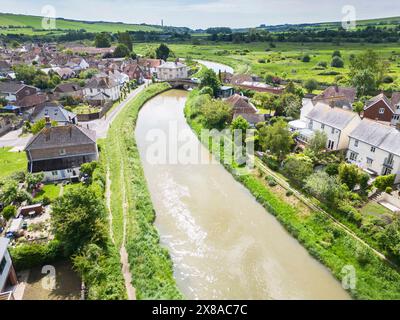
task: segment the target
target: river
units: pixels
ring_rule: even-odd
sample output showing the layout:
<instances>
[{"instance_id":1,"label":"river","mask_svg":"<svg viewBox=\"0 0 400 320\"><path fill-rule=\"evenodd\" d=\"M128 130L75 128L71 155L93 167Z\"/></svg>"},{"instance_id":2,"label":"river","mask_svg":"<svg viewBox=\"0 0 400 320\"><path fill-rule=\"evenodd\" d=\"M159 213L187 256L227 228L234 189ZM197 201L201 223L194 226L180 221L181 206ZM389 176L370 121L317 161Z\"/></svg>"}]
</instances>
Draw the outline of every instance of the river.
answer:
<instances>
[{"instance_id":1,"label":"river","mask_svg":"<svg viewBox=\"0 0 400 320\"><path fill-rule=\"evenodd\" d=\"M175 144L189 146L201 150L202 159L209 158L210 154L200 143L187 124L183 114L187 92L172 90L154 98L143 107L139 115L136 131L136 137L147 181L157 215L155 224L160 233L162 245L168 248L174 263L174 274L181 292L189 299L349 299L348 295L337 281L326 268L310 256L307 252L279 223L276 219L257 203L253 196L219 164L172 164L172 157L165 164L154 164L148 154L162 154L161 147L155 147L148 137L154 134L154 129L167 133L167 139L171 139L178 133L185 132L186 140Z\"/></svg>"}]
</instances>

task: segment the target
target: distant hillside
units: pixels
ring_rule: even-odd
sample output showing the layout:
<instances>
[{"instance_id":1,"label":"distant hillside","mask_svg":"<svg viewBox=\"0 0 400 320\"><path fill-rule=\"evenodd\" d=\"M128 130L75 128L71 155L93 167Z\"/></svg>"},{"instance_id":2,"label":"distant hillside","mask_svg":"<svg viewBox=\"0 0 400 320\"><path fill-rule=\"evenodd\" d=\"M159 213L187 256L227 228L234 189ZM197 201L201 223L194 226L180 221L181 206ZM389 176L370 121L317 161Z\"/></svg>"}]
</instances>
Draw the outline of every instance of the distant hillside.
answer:
<instances>
[{"instance_id":1,"label":"distant hillside","mask_svg":"<svg viewBox=\"0 0 400 320\"><path fill-rule=\"evenodd\" d=\"M336 29L342 26L342 22L325 22L323 23L312 23L294 24L272 25L263 25L257 28L262 29L272 32L283 32L291 30L313 30ZM382 18L363 20L357 21L357 29L363 29L369 26L372 26L381 28L385 27L389 28L400 25L400 17L390 17L386 18ZM243 29L235 29L234 32L242 32L250 29L248 27Z\"/></svg>"},{"instance_id":2,"label":"distant hillside","mask_svg":"<svg viewBox=\"0 0 400 320\"><path fill-rule=\"evenodd\" d=\"M84 29L88 32L111 32L113 33L125 31L140 31L151 32L149 31L161 32L165 30L160 26L154 26L143 24L127 24L119 22L98 22L78 21L61 18L56 18L56 26L57 30L43 30L42 23L42 17L37 16L21 15L5 13L0 13L0 34L15 34L38 35L51 33L61 33L70 30L77 30Z\"/></svg>"}]
</instances>

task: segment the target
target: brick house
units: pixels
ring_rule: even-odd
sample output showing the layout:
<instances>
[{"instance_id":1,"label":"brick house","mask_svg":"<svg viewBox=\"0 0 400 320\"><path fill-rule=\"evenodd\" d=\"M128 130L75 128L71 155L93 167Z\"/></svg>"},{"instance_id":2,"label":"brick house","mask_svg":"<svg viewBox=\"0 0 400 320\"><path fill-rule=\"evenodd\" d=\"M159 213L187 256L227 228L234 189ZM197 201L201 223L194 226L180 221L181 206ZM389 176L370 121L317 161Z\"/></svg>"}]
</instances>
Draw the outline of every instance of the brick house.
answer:
<instances>
[{"instance_id":1,"label":"brick house","mask_svg":"<svg viewBox=\"0 0 400 320\"><path fill-rule=\"evenodd\" d=\"M47 182L78 178L80 173L80 166L85 163L98 160L98 151L96 141L96 134L94 131L71 124L64 126L51 127L49 120L48 118L46 127L39 133L30 139L25 149L28 160L28 171L32 173L44 172L44 181Z\"/></svg>"},{"instance_id":2,"label":"brick house","mask_svg":"<svg viewBox=\"0 0 400 320\"><path fill-rule=\"evenodd\" d=\"M364 112L363 113L365 118L387 123L395 126L399 123L400 119L400 93L393 93L391 99L387 98L385 94L381 93L367 102L364 108Z\"/></svg>"},{"instance_id":3,"label":"brick house","mask_svg":"<svg viewBox=\"0 0 400 320\"><path fill-rule=\"evenodd\" d=\"M0 82L0 96L5 98L9 102L18 104L21 100L28 96L30 96L35 94L39 91L37 88L20 83L11 81L8 81L4 82Z\"/></svg>"},{"instance_id":4,"label":"brick house","mask_svg":"<svg viewBox=\"0 0 400 320\"><path fill-rule=\"evenodd\" d=\"M77 99L82 99L83 97L83 89L78 83L74 83L70 82L72 83L63 83L58 85L53 91L53 93L56 99L61 99L67 97L71 97Z\"/></svg>"}]
</instances>

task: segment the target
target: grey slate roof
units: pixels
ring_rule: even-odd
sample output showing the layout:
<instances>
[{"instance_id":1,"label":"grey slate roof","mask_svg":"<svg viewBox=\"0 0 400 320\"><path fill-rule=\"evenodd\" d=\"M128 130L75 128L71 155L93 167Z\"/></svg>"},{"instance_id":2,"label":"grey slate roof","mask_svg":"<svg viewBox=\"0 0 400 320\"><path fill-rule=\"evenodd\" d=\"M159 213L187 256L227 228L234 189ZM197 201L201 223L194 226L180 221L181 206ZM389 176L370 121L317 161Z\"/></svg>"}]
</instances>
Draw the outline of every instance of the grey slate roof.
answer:
<instances>
[{"instance_id":1,"label":"grey slate roof","mask_svg":"<svg viewBox=\"0 0 400 320\"><path fill-rule=\"evenodd\" d=\"M340 130L342 130L356 117L359 115L351 111L346 110L339 108L333 108L326 104L318 102L314 107L307 115L306 118L322 123Z\"/></svg>"},{"instance_id":2,"label":"grey slate roof","mask_svg":"<svg viewBox=\"0 0 400 320\"><path fill-rule=\"evenodd\" d=\"M46 148L61 147L83 145L96 143L96 132L76 125L67 125L65 126L60 126L48 128L45 128L39 133L30 139L25 149L26 150L42 149Z\"/></svg>"},{"instance_id":3,"label":"grey slate roof","mask_svg":"<svg viewBox=\"0 0 400 320\"><path fill-rule=\"evenodd\" d=\"M48 104L47 104L43 106L36 107L32 115L33 121L35 122L44 118L48 115L52 121L55 121L59 123L70 122L75 118L76 118L76 114L73 113L65 109L60 105Z\"/></svg>"},{"instance_id":4,"label":"grey slate roof","mask_svg":"<svg viewBox=\"0 0 400 320\"><path fill-rule=\"evenodd\" d=\"M400 132L396 129L392 127L367 119L363 119L357 127L353 130L349 136L355 139L366 143L371 145L375 147L386 151L400 156Z\"/></svg>"},{"instance_id":5,"label":"grey slate roof","mask_svg":"<svg viewBox=\"0 0 400 320\"><path fill-rule=\"evenodd\" d=\"M8 81L4 82L0 82L0 92L6 93L10 93L14 94L18 92L24 88L27 85L16 82L11 81Z\"/></svg>"}]
</instances>

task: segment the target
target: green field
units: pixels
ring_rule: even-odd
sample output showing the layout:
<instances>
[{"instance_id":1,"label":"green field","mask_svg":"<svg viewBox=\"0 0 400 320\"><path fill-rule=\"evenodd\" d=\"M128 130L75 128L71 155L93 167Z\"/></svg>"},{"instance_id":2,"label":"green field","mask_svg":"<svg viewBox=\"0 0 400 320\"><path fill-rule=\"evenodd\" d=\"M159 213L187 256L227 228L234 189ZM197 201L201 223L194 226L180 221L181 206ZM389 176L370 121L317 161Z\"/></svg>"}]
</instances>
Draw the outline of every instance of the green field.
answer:
<instances>
[{"instance_id":1,"label":"green field","mask_svg":"<svg viewBox=\"0 0 400 320\"><path fill-rule=\"evenodd\" d=\"M189 56L193 58L215 61L229 65L233 67L237 73L246 73L258 75L263 77L268 74L275 75L288 80L292 80L303 81L310 78L315 79L322 84L331 84L334 82L336 75L329 75L330 71L343 75L348 74L349 58L351 54L358 54L368 49L372 49L378 52L381 56L387 60L391 59L388 74L395 78L395 83L391 86L400 86L400 47L396 44L370 44L366 45L358 44L343 44L338 46L330 43L308 43L303 45L300 43L276 43L276 48L269 48L269 43L250 43L242 44L219 43L215 44L194 45L190 44L173 44L169 45L176 56L184 58ZM333 50L340 50L345 63L344 68L334 68L330 67ZM135 46L135 52L143 54L149 50L149 44L139 44ZM328 66L325 70L316 70L317 64L322 61L327 62ZM307 54L311 57L311 61L306 63L298 59ZM260 63L259 59L264 59L266 63Z\"/></svg>"},{"instance_id":2,"label":"green field","mask_svg":"<svg viewBox=\"0 0 400 320\"><path fill-rule=\"evenodd\" d=\"M27 167L27 160L25 152L10 152L11 148L0 148L0 178L6 177L16 172L21 171L25 171Z\"/></svg>"},{"instance_id":3,"label":"green field","mask_svg":"<svg viewBox=\"0 0 400 320\"><path fill-rule=\"evenodd\" d=\"M21 15L0 13L0 34L14 34L37 35L42 35L52 33L62 33L69 30L77 30L84 29L88 32L110 32L114 33L126 31L162 31L161 27L145 25L104 22L95 22L93 23L89 22L60 19L56 19L56 26L57 30L51 31L42 30L42 17L36 16Z\"/></svg>"},{"instance_id":4,"label":"green field","mask_svg":"<svg viewBox=\"0 0 400 320\"><path fill-rule=\"evenodd\" d=\"M52 201L56 199L60 194L61 187L59 186L61 185L48 184L50 185L45 185L41 190L41 191L36 194L35 199L37 200L41 200L45 197L47 197Z\"/></svg>"}]
</instances>

